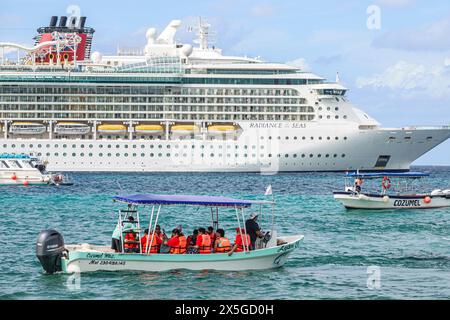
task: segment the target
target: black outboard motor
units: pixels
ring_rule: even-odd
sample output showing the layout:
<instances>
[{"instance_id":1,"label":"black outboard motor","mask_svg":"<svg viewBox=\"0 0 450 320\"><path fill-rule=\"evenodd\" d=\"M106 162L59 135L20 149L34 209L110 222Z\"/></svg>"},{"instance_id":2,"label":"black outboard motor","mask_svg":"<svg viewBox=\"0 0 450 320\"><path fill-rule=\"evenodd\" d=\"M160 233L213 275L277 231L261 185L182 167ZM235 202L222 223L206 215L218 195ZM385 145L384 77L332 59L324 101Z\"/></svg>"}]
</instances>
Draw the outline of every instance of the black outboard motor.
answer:
<instances>
[{"instance_id":1,"label":"black outboard motor","mask_svg":"<svg viewBox=\"0 0 450 320\"><path fill-rule=\"evenodd\" d=\"M61 234L55 230L44 230L39 234L36 245L36 255L45 271L50 274L54 273L58 271L62 271L61 263L61 259L65 250L64 244L64 240Z\"/></svg>"}]
</instances>

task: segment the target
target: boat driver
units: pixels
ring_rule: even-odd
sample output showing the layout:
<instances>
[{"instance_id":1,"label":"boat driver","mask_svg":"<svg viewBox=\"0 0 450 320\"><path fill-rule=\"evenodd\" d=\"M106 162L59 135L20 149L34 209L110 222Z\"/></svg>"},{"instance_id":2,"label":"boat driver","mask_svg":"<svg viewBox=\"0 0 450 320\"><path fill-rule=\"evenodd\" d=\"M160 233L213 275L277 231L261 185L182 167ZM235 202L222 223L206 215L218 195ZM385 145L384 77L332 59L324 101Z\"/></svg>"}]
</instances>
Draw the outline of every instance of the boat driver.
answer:
<instances>
[{"instance_id":1,"label":"boat driver","mask_svg":"<svg viewBox=\"0 0 450 320\"><path fill-rule=\"evenodd\" d=\"M358 193L362 192L361 191L362 186L363 182L363 179L359 178L356 178L355 181L355 191Z\"/></svg>"},{"instance_id":2,"label":"boat driver","mask_svg":"<svg viewBox=\"0 0 450 320\"><path fill-rule=\"evenodd\" d=\"M264 235L258 223L257 224L258 214L256 213L252 213L249 218L245 223L245 226L247 233L250 237L251 242L250 246L250 250L255 250L255 243L257 238L261 238L265 236Z\"/></svg>"}]
</instances>

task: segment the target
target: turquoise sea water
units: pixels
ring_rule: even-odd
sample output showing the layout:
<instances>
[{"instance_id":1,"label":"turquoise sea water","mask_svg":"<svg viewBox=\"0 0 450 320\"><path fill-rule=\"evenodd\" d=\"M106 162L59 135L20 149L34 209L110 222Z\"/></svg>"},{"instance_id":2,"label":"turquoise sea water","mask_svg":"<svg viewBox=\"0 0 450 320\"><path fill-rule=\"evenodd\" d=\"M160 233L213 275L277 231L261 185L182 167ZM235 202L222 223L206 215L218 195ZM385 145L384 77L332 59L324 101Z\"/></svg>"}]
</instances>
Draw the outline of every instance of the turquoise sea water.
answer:
<instances>
[{"instance_id":1,"label":"turquoise sea water","mask_svg":"<svg viewBox=\"0 0 450 320\"><path fill-rule=\"evenodd\" d=\"M255 174L199 174L75 173L71 175L76 184L69 187L0 187L1 220L0 225L0 299L164 299L168 298L205 299L407 299L450 299L450 209L389 211L373 211L347 210L333 200L331 191L343 188L342 173L287 173L270 176ZM159 273L125 272L102 272L81 274L79 290L66 285L70 275L45 275L35 255L35 241L41 229L54 228L63 234L66 243L79 243L84 242L109 245L120 205L111 202L111 196L121 193L149 192L156 193L210 194L262 199L267 184L272 184L277 204L278 234L305 234L305 239L300 249L294 252L283 268L273 270L244 272L178 271ZM185 207L166 207L160 221L167 232L180 223L188 234L194 227L210 225L210 210ZM433 176L426 181L429 187L450 187L450 167L422 168L431 172ZM380 289L368 289L367 284L369 266L379 266L380 272ZM234 213L225 211L220 222L230 233L234 226Z\"/></svg>"}]
</instances>

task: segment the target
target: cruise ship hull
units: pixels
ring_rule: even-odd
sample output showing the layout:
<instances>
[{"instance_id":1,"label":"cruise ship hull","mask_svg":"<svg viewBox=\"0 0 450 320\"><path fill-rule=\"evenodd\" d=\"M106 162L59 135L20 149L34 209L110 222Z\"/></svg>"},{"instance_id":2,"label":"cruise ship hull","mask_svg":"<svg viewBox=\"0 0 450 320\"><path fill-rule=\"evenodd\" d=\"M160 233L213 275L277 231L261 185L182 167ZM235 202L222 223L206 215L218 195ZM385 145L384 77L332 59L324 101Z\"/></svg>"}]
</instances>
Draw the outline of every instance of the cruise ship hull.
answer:
<instances>
[{"instance_id":1,"label":"cruise ship hull","mask_svg":"<svg viewBox=\"0 0 450 320\"><path fill-rule=\"evenodd\" d=\"M11 153L31 153L48 161L48 170L54 171L145 172L260 172L268 174L285 171L336 171L359 170L365 171L388 170L406 171L416 159L450 137L450 128L414 128L359 130L339 128L335 125L329 127L308 125L291 128L267 129L263 124L256 128L252 123L240 123L244 133L237 139L207 139L199 137L195 139L142 140L136 139L99 140L77 139L0 139L1 151ZM286 126L296 126L286 122Z\"/></svg>"}]
</instances>

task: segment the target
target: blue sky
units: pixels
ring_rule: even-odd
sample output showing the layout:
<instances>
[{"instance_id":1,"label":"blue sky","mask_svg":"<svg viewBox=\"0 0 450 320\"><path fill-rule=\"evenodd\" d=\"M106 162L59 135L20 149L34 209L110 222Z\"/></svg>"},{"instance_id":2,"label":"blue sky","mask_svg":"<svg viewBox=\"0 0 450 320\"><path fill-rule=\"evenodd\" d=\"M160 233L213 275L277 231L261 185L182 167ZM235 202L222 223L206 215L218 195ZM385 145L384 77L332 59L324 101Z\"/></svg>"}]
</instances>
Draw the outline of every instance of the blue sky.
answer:
<instances>
[{"instance_id":1,"label":"blue sky","mask_svg":"<svg viewBox=\"0 0 450 320\"><path fill-rule=\"evenodd\" d=\"M332 80L338 70L341 80L349 89L349 96L353 103L369 113L384 126L431 125L450 125L450 2L446 0L373 0L309 1L287 0L218 0L174 1L130 0L126 1L46 0L34 1L10 0L3 1L0 16L0 41L11 41L30 45L37 27L47 25L51 15L66 15L69 5L79 5L82 15L88 16L87 25L95 28L94 50L104 53L115 53L117 46L128 47L142 47L145 43L145 30L152 25L161 31L171 19L182 19L184 24L178 35L179 41L191 41L193 36L187 29L199 15L208 20L217 34L215 41L216 46L222 48L225 54L259 56L265 60L291 63L313 71ZM450 164L450 140L418 159L417 164ZM373 11L367 12L370 5L379 7L379 28L367 28L367 19L371 20Z\"/></svg>"}]
</instances>

